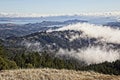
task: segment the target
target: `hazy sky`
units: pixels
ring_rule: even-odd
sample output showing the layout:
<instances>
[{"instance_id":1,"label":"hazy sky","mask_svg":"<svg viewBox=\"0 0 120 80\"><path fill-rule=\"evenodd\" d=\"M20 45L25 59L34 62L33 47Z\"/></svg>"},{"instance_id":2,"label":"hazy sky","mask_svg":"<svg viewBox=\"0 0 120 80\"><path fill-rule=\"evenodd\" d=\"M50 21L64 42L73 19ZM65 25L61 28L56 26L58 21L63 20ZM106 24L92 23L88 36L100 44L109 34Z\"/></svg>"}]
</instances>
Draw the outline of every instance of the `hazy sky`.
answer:
<instances>
[{"instance_id":1,"label":"hazy sky","mask_svg":"<svg viewBox=\"0 0 120 80\"><path fill-rule=\"evenodd\" d=\"M48 14L69 14L67 13L73 14L78 13L93 12L101 12L120 11L120 0L0 0L0 12L4 12L17 13L33 13Z\"/></svg>"}]
</instances>

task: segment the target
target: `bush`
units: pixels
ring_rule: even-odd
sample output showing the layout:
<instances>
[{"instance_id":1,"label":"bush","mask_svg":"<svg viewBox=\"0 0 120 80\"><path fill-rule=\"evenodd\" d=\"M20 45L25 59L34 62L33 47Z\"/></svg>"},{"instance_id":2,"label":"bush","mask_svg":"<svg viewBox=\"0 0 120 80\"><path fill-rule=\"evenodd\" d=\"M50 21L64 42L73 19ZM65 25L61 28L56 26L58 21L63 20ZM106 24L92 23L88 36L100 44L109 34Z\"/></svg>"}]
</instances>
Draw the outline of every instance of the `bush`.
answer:
<instances>
[{"instance_id":1,"label":"bush","mask_svg":"<svg viewBox=\"0 0 120 80\"><path fill-rule=\"evenodd\" d=\"M9 70L10 69L17 69L18 68L16 63L13 61L11 61L7 59L5 60L6 62Z\"/></svg>"},{"instance_id":2,"label":"bush","mask_svg":"<svg viewBox=\"0 0 120 80\"><path fill-rule=\"evenodd\" d=\"M8 66L4 59L1 57L0 58L0 70L8 69Z\"/></svg>"},{"instance_id":3,"label":"bush","mask_svg":"<svg viewBox=\"0 0 120 80\"><path fill-rule=\"evenodd\" d=\"M28 63L27 65L26 63L26 68L34 68L32 64Z\"/></svg>"}]
</instances>

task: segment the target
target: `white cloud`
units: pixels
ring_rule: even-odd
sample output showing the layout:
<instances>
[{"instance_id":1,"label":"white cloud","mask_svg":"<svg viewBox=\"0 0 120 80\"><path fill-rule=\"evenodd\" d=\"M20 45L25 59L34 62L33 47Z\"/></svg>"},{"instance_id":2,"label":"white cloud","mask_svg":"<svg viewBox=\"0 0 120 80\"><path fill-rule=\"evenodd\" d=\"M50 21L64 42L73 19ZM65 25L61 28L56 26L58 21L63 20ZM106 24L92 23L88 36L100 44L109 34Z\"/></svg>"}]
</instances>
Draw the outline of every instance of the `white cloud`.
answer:
<instances>
[{"instance_id":1,"label":"white cloud","mask_svg":"<svg viewBox=\"0 0 120 80\"><path fill-rule=\"evenodd\" d=\"M107 50L105 47L101 47L97 46L98 47L94 46L90 46L92 47L83 48L85 49L80 49L77 51L73 50L69 51L68 50L60 49L56 54L56 56L66 56L75 58L81 61L83 61L87 63L88 65L91 64L95 64L105 62L105 61L112 62L117 60L120 59L120 55L119 51L110 49L111 50Z\"/></svg>"},{"instance_id":2,"label":"white cloud","mask_svg":"<svg viewBox=\"0 0 120 80\"><path fill-rule=\"evenodd\" d=\"M48 32L57 31L72 30L78 31L82 31L84 33L80 36L87 36L91 38L97 38L101 40L99 41L103 41L107 42L120 44L120 29L115 29L108 26L97 25L93 24L85 23L78 23L76 24L65 26L56 30L48 30ZM78 37L79 36L76 37L77 39ZM75 37L73 38L75 39Z\"/></svg>"},{"instance_id":3,"label":"white cloud","mask_svg":"<svg viewBox=\"0 0 120 80\"><path fill-rule=\"evenodd\" d=\"M0 12L0 17L38 17L45 16L43 17L48 16L59 16L66 15L70 16L74 15L85 16L97 16L110 17L114 17L112 16L117 17L119 16L120 18L120 11L114 11L112 12L103 12L99 13L101 12L91 13L82 13L70 14L72 13L68 14L46 14L32 13L12 13Z\"/></svg>"},{"instance_id":4,"label":"white cloud","mask_svg":"<svg viewBox=\"0 0 120 80\"><path fill-rule=\"evenodd\" d=\"M38 52L42 51L42 47L40 43L41 42L33 42L23 41L21 44L25 46L28 51L33 51Z\"/></svg>"}]
</instances>

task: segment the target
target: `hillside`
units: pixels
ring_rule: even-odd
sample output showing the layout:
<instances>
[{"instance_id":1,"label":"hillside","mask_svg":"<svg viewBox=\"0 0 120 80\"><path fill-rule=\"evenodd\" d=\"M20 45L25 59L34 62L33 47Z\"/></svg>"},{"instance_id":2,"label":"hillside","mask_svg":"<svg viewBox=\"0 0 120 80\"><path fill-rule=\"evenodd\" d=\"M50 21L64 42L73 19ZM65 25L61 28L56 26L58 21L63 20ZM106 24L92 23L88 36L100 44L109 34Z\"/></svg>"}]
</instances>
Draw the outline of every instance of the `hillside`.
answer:
<instances>
[{"instance_id":1,"label":"hillside","mask_svg":"<svg viewBox=\"0 0 120 80\"><path fill-rule=\"evenodd\" d=\"M5 70L0 72L0 80L120 80L120 76L108 75L101 74L99 73L91 72L79 71L67 70L61 69L63 70L49 69L22 69L20 70Z\"/></svg>"},{"instance_id":2,"label":"hillside","mask_svg":"<svg viewBox=\"0 0 120 80\"><path fill-rule=\"evenodd\" d=\"M44 31L50 29L52 29L66 25L73 24L80 22L81 23L86 22L88 21L80 20L74 19L76 20L67 20L62 22L52 21L43 21L39 23L34 23L20 24L14 24L10 23L0 24L0 39L4 39L8 37L14 36L21 37L19 36L24 36L32 33Z\"/></svg>"},{"instance_id":3,"label":"hillside","mask_svg":"<svg viewBox=\"0 0 120 80\"><path fill-rule=\"evenodd\" d=\"M0 60L1 58L0 70L11 69L18 69L23 68L21 69L28 68L46 68L64 69L81 70L85 70L87 71L92 70L100 73L109 74L120 75L120 37L119 39L120 34L120 30L118 29L112 28L108 26L97 25L93 24L85 23L76 23L78 24L73 24L66 26L60 27L56 29L50 29L46 31L38 32L27 35L21 37L17 37L13 36L2 40L3 47L1 46L1 50ZM42 23L46 24L46 21Z\"/></svg>"}]
</instances>

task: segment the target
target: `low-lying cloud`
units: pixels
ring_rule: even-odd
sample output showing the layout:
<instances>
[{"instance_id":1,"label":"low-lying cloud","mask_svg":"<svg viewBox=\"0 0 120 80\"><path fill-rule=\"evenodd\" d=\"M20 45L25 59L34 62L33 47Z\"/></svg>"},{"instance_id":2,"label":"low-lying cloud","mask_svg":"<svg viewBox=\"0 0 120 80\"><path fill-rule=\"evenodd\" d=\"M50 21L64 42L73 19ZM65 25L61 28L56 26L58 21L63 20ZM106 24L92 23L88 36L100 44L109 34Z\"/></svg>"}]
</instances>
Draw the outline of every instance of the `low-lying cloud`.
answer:
<instances>
[{"instance_id":1,"label":"low-lying cloud","mask_svg":"<svg viewBox=\"0 0 120 80\"><path fill-rule=\"evenodd\" d=\"M76 24L65 26L61 28L54 30L49 30L46 32L58 31L73 30L82 32L81 34L71 35L71 37L66 36L67 39L68 37L70 41L73 41L74 39L81 38L87 38L85 39L95 38L99 41L100 41L104 43L100 43L104 45L99 45L99 44L95 46L91 45L87 47L78 49L78 51L73 50L73 49L69 51L70 50L66 50L61 48L55 55L56 56L66 56L70 58L72 58L70 57L80 60L78 61L83 61L89 65L90 64L96 64L101 63L106 61L111 62L118 60L120 60L120 48L118 45L117 49L110 48L110 45L103 44L105 43L103 42L107 43L109 43L120 44L120 29L110 28L112 27L106 26L98 25L86 23L78 23ZM36 42L34 43L29 43L29 42L25 44L28 49L33 49L36 48L34 49L40 51L42 50L42 46L39 45L41 44Z\"/></svg>"},{"instance_id":2,"label":"low-lying cloud","mask_svg":"<svg viewBox=\"0 0 120 80\"><path fill-rule=\"evenodd\" d=\"M97 46L98 47L95 46L91 46L93 47L88 47L83 49L79 49L78 51L73 50L69 51L69 50L60 49L56 54L56 56L60 57L58 56L64 56L71 57L77 59L81 61L83 61L89 65L90 64L96 64L101 63L106 61L111 62L115 61L120 59L120 56L119 51L111 49L108 50L108 49Z\"/></svg>"},{"instance_id":3,"label":"low-lying cloud","mask_svg":"<svg viewBox=\"0 0 120 80\"><path fill-rule=\"evenodd\" d=\"M38 52L42 51L42 47L40 43L41 42L32 42L24 41L23 40L22 45L24 45L28 51L31 51Z\"/></svg>"},{"instance_id":4,"label":"low-lying cloud","mask_svg":"<svg viewBox=\"0 0 120 80\"><path fill-rule=\"evenodd\" d=\"M86 36L92 38L96 38L100 40L100 41L104 41L110 43L115 43L120 44L120 29L115 29L108 26L97 25L93 24L85 23L78 23L76 24L65 26L56 30L50 30L47 32L56 31L61 31L70 30L81 31L84 33L81 35Z\"/></svg>"}]
</instances>

